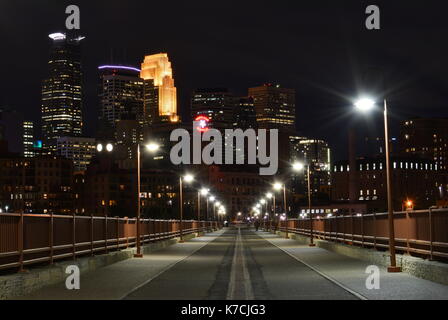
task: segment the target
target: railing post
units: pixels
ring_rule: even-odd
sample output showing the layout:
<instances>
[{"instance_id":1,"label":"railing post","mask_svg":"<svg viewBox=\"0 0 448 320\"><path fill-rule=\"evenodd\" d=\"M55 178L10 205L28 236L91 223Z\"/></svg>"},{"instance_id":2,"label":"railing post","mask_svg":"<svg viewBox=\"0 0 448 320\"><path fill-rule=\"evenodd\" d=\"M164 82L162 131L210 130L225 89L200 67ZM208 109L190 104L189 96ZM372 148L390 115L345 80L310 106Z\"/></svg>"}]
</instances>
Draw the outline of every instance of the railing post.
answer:
<instances>
[{"instance_id":1,"label":"railing post","mask_svg":"<svg viewBox=\"0 0 448 320\"><path fill-rule=\"evenodd\" d=\"M20 214L20 216L18 228L18 239L19 259L20 268L19 266L19 272L23 272L24 270L24 222L24 217L23 210Z\"/></svg>"},{"instance_id":2,"label":"railing post","mask_svg":"<svg viewBox=\"0 0 448 320\"><path fill-rule=\"evenodd\" d=\"M410 235L410 220L409 211L406 210L406 223L407 231L406 229L407 236L406 238L407 254L410 255L410 241L409 243Z\"/></svg>"},{"instance_id":3,"label":"railing post","mask_svg":"<svg viewBox=\"0 0 448 320\"><path fill-rule=\"evenodd\" d=\"M373 224L374 240L374 248L377 249L377 235L376 228L377 230L376 221L376 212L374 212L373 215Z\"/></svg>"},{"instance_id":4,"label":"railing post","mask_svg":"<svg viewBox=\"0 0 448 320\"><path fill-rule=\"evenodd\" d=\"M433 260L433 254L434 250L433 246L434 238L434 229L433 231L434 226L433 221L433 217L432 212L433 214L432 208L429 208L429 223L430 241L430 260Z\"/></svg>"},{"instance_id":5,"label":"railing post","mask_svg":"<svg viewBox=\"0 0 448 320\"><path fill-rule=\"evenodd\" d=\"M54 261L54 233L54 218L53 213L50 214L49 227L49 235L50 253L50 264L53 265Z\"/></svg>"},{"instance_id":6,"label":"railing post","mask_svg":"<svg viewBox=\"0 0 448 320\"><path fill-rule=\"evenodd\" d=\"M130 218L126 217L125 222L124 230L126 234L126 247L128 250L129 246L129 232L128 234L129 226L129 219Z\"/></svg>"},{"instance_id":7,"label":"railing post","mask_svg":"<svg viewBox=\"0 0 448 320\"><path fill-rule=\"evenodd\" d=\"M104 222L105 220L104 229L104 237L105 241L104 239L105 245L105 253L108 253L108 216L106 212L105 217Z\"/></svg>"},{"instance_id":8,"label":"railing post","mask_svg":"<svg viewBox=\"0 0 448 320\"><path fill-rule=\"evenodd\" d=\"M120 224L119 217L116 217L116 228L117 238L117 242L116 246L118 252L120 245L119 227Z\"/></svg>"},{"instance_id":9,"label":"railing post","mask_svg":"<svg viewBox=\"0 0 448 320\"><path fill-rule=\"evenodd\" d=\"M90 217L90 246L91 256L95 255L94 254L94 221L93 214L91 214Z\"/></svg>"},{"instance_id":10,"label":"railing post","mask_svg":"<svg viewBox=\"0 0 448 320\"><path fill-rule=\"evenodd\" d=\"M72 252L73 260L76 260L76 216L74 212L72 216L73 217L72 222Z\"/></svg>"},{"instance_id":11,"label":"railing post","mask_svg":"<svg viewBox=\"0 0 448 320\"><path fill-rule=\"evenodd\" d=\"M353 210L349 211L351 212L351 225L352 241L352 245L354 245L354 239L355 241L354 234L354 214Z\"/></svg>"},{"instance_id":12,"label":"railing post","mask_svg":"<svg viewBox=\"0 0 448 320\"><path fill-rule=\"evenodd\" d=\"M361 215L361 227L362 243L362 247L364 247L365 238L364 231L364 212L362 212Z\"/></svg>"}]
</instances>

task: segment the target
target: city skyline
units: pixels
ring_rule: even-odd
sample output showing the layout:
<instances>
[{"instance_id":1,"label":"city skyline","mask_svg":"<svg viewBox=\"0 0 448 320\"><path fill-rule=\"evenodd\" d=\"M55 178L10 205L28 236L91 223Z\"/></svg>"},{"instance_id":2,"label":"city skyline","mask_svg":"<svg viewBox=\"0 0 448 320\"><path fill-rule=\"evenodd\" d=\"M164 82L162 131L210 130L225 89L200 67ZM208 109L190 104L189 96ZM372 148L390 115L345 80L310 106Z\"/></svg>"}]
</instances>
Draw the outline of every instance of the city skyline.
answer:
<instances>
[{"instance_id":1,"label":"city skyline","mask_svg":"<svg viewBox=\"0 0 448 320\"><path fill-rule=\"evenodd\" d=\"M261 22L268 8L260 9L261 17L251 16L249 8L245 5L236 6L224 5L207 18L215 34L201 39L202 31L190 41L178 40L195 27L194 23L187 22L184 28L174 26L167 28L164 34L152 34L149 38L135 29L139 22L133 22L132 26L117 28L99 14L99 6L80 2L86 14L81 30L86 36L83 46L83 61L85 73L85 105L84 109L86 134L92 136L95 131L99 108L96 85L98 75L97 66L104 64L127 64L138 67L143 56L159 52L168 52L172 61L179 93L178 97L181 116L186 120L190 114L189 102L193 91L198 88L219 87L230 88L238 95L244 96L247 88L265 83L278 83L287 88L294 88L297 93L297 126L302 135L327 140L331 146L345 144L347 135L341 128L352 115L347 115L348 98L355 98L358 83L364 72L375 65L383 69L388 68L386 77L389 83L393 83L390 102L393 111L392 122L393 135L398 135L398 121L415 116L446 116L443 74L443 69L435 70L432 66L443 57L444 44L434 41L443 30L437 18L439 14L438 5L428 6L432 19L425 16L421 22L432 36L424 50L415 46L407 40L409 36L424 37L423 31L415 35L413 30L397 24L390 17L395 12L410 15L419 7L409 4L403 8L397 4L384 5L388 13L384 18L383 28L395 30L395 37L381 30L370 32L365 30L357 10L364 10L363 5L350 3L343 9L335 4L320 8L316 5L285 5L276 7L278 12L291 18L291 29L286 22L279 21L271 32L278 32L268 50L259 50L255 41L253 50L241 39L253 32L255 27L271 29L269 25L263 26ZM16 92L22 88L15 85L16 80L6 84L8 94L0 95L0 104L9 104L28 114L33 121L39 120L39 98L36 94L38 84L45 76L45 63L49 47L45 35L63 29L65 3L63 1L45 10L41 7L36 8L49 23L27 30L22 24L14 25L18 38L24 32L33 32L32 45L41 49L31 56L34 71L28 78L19 80L30 94L18 101ZM123 15L139 15L139 9L144 12L145 5L133 2L123 8L115 1L110 6L100 8L115 18L119 9L124 10ZM221 17L228 13L240 21L242 12L248 14L247 19L255 23L251 30L242 29L237 34ZM316 39L327 39L331 33L335 40L324 42L323 51L331 52L331 57L312 46L305 46L309 38L310 26ZM376 120L369 122L367 128L361 132L366 136L381 136L381 123L378 116ZM200 6L200 13L208 12L214 6L197 3L186 9L189 14ZM410 49L423 59L417 61L402 61L401 57ZM5 35L5 43L10 47L18 49L22 46L14 40L13 35ZM221 37L232 34L224 38L232 45L218 54L217 49L222 47ZM345 159L347 152L342 147L335 151L335 159ZM311 17L325 16L323 25L312 24ZM232 49L242 53L233 60L225 57ZM14 63L24 52L6 58ZM353 120L353 126L362 127L366 124ZM208 50L199 55L200 49L207 43ZM343 11L346 18L343 22L337 17ZM12 23L11 17L6 17L3 23ZM377 46L380 41L393 45ZM329 31L327 25L339 26ZM291 39L296 35L300 45ZM3 3L4 11L8 8L8 3ZM347 39L352 38L357 40L347 43ZM405 62L414 67L404 67ZM301 44L308 49L301 51ZM314 63L306 62L312 57ZM16 70L21 67L16 61ZM111 29L105 30L107 24Z\"/></svg>"}]
</instances>

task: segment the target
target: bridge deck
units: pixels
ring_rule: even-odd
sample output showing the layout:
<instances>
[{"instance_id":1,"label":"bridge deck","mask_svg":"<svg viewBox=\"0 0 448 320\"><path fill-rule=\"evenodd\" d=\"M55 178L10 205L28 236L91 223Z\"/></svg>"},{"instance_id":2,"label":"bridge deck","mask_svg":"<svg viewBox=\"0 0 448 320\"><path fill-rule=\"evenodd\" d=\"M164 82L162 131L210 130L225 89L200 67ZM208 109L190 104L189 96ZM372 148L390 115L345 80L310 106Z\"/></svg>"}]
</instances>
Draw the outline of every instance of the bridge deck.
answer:
<instances>
[{"instance_id":1,"label":"bridge deck","mask_svg":"<svg viewBox=\"0 0 448 320\"><path fill-rule=\"evenodd\" d=\"M268 233L244 229L227 229L182 243L177 244L139 259L133 259L117 263L81 277L81 291L68 291L63 283L43 289L21 299L57 300L80 299L140 299L163 300L217 300L223 299L242 300L265 299L303 300L354 299L448 299L448 286L416 278L406 274L390 274L381 269L381 290L367 290L365 283L368 275L365 273L368 263L338 255L320 248L311 248L299 245L296 241L283 239Z\"/></svg>"}]
</instances>

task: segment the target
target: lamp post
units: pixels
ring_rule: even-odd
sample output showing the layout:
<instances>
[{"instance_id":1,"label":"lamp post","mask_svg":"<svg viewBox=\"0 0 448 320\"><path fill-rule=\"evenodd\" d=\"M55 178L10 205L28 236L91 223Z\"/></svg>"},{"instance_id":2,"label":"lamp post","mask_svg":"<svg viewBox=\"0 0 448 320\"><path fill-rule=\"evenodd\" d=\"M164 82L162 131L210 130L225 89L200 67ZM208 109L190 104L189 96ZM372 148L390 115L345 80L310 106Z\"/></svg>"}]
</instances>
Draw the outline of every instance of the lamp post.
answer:
<instances>
[{"instance_id":1,"label":"lamp post","mask_svg":"<svg viewBox=\"0 0 448 320\"><path fill-rule=\"evenodd\" d=\"M136 238L137 238L136 242L137 251L134 257L137 258L143 258L143 254L141 252L141 228L140 224L141 214L141 156L140 145L138 142L137 147L137 154L136 158L137 164L137 201L136 224ZM151 152L155 152L159 149L159 145L153 143L149 143L151 144L146 145L146 149ZM107 152L112 152L113 148L110 144L106 146Z\"/></svg>"},{"instance_id":2,"label":"lamp post","mask_svg":"<svg viewBox=\"0 0 448 320\"><path fill-rule=\"evenodd\" d=\"M279 183L275 183L274 185L274 189L278 191L283 191L283 204L285 212L285 226L286 224L285 233L285 238L289 239L288 232L288 216L287 212L286 193L286 185L284 182L283 184Z\"/></svg>"},{"instance_id":3,"label":"lamp post","mask_svg":"<svg viewBox=\"0 0 448 320\"><path fill-rule=\"evenodd\" d=\"M272 208L266 210L268 210L268 231L272 230L271 229L271 214ZM266 197L268 200L268 202L273 199L273 195L272 193L268 193L267 192ZM272 203L271 201L271 205L272 207Z\"/></svg>"},{"instance_id":4,"label":"lamp post","mask_svg":"<svg viewBox=\"0 0 448 320\"><path fill-rule=\"evenodd\" d=\"M313 247L315 246L314 241L313 217L311 213L311 206L312 208L311 199L311 182L310 177L311 179L310 168L310 164L306 165L307 171L307 189L308 205L308 209L310 217L309 219L310 225L310 242L309 246ZM293 170L298 172L304 170L305 166L303 163L297 162L293 164Z\"/></svg>"},{"instance_id":5,"label":"lamp post","mask_svg":"<svg viewBox=\"0 0 448 320\"><path fill-rule=\"evenodd\" d=\"M389 240L390 261L390 265L388 268L388 272L392 273L396 273L401 272L401 267L398 267L396 263L395 238L394 221L394 214L392 194L392 181L391 172L390 149L389 127L388 122L388 108L386 98L384 101L383 113L384 117L385 144L386 166L387 197L388 208ZM362 98L355 103L355 108L361 112L367 112L371 110L375 107L375 103L372 99L366 98Z\"/></svg>"},{"instance_id":6,"label":"lamp post","mask_svg":"<svg viewBox=\"0 0 448 320\"><path fill-rule=\"evenodd\" d=\"M198 221L200 221L200 219L201 213L200 215L201 209L201 194L203 197L207 197L209 190L205 188L202 188L202 189L198 191ZM207 210L208 208L208 197L207 199ZM208 217L208 211L207 213L207 217L206 220Z\"/></svg>"},{"instance_id":7,"label":"lamp post","mask_svg":"<svg viewBox=\"0 0 448 320\"><path fill-rule=\"evenodd\" d=\"M179 179L179 190L180 190L179 194L180 206L180 243L182 243L184 242L183 237L183 183L185 180L185 183L191 183L194 179L194 177L192 175L188 174L183 177L181 176Z\"/></svg>"},{"instance_id":8,"label":"lamp post","mask_svg":"<svg viewBox=\"0 0 448 320\"><path fill-rule=\"evenodd\" d=\"M213 217L216 221L217 220L216 213L216 208L221 206L221 204L218 200L217 203L216 201L213 207Z\"/></svg>"}]
</instances>

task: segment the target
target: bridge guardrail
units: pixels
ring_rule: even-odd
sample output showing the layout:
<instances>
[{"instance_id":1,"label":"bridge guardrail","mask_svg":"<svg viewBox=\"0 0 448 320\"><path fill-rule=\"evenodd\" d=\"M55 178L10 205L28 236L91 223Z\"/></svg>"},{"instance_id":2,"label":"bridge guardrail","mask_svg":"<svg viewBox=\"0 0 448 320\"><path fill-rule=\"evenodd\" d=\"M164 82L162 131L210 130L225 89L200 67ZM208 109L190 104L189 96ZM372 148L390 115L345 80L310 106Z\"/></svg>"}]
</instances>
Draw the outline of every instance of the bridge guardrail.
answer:
<instances>
[{"instance_id":1,"label":"bridge guardrail","mask_svg":"<svg viewBox=\"0 0 448 320\"><path fill-rule=\"evenodd\" d=\"M47 263L51 264L55 261L70 258L76 259L81 256L100 254L136 246L136 218L130 218L66 215L56 215L16 214L0 213L0 270L11 269L23 270L24 266ZM165 220L141 219L141 245L153 242L174 238L180 236L180 220ZM213 221L183 221L183 235L220 228L220 223Z\"/></svg>"},{"instance_id":2,"label":"bridge guardrail","mask_svg":"<svg viewBox=\"0 0 448 320\"><path fill-rule=\"evenodd\" d=\"M395 212L394 217L396 251L440 261L448 262L448 209ZM360 214L350 214L340 215L334 213L330 216L316 214L313 218L313 229L314 237L318 239L383 250L387 250L389 246L388 227L388 213ZM288 228L288 232L310 237L310 219L308 217L277 222L271 221L268 229L284 231Z\"/></svg>"}]
</instances>

